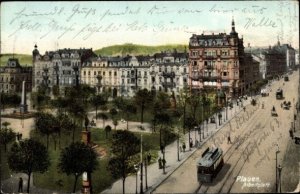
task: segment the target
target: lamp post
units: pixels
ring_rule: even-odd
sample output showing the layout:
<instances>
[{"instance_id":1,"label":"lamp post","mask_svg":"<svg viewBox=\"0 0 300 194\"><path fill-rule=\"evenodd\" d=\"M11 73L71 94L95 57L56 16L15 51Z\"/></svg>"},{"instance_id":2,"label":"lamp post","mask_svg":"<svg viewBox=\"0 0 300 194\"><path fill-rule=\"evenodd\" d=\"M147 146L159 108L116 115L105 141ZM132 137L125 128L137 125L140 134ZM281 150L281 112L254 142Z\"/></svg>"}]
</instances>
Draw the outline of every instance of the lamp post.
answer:
<instances>
[{"instance_id":1,"label":"lamp post","mask_svg":"<svg viewBox=\"0 0 300 194\"><path fill-rule=\"evenodd\" d=\"M147 157L146 156L144 160L145 164L145 183L146 191L148 189L147 178L147 165L148 165L147 161Z\"/></svg>"},{"instance_id":2,"label":"lamp post","mask_svg":"<svg viewBox=\"0 0 300 194\"><path fill-rule=\"evenodd\" d=\"M136 172L136 192L135 193L137 194L138 193L137 190L137 182L138 178L139 166L140 165L136 164L135 163L134 168Z\"/></svg>"},{"instance_id":3,"label":"lamp post","mask_svg":"<svg viewBox=\"0 0 300 194\"><path fill-rule=\"evenodd\" d=\"M278 169L279 177L279 193L281 193L281 172L282 168L280 164L277 168Z\"/></svg>"},{"instance_id":4,"label":"lamp post","mask_svg":"<svg viewBox=\"0 0 300 194\"><path fill-rule=\"evenodd\" d=\"M276 164L275 168L276 176L276 194L278 191L278 183L277 170L277 157L278 153L280 153L279 149L278 144L276 144L277 148L276 153L275 151L276 157Z\"/></svg>"},{"instance_id":5,"label":"lamp post","mask_svg":"<svg viewBox=\"0 0 300 194\"><path fill-rule=\"evenodd\" d=\"M141 136L141 146L140 161L140 194L144 193L143 192L143 162L142 157L143 159L142 154L142 133Z\"/></svg>"}]
</instances>

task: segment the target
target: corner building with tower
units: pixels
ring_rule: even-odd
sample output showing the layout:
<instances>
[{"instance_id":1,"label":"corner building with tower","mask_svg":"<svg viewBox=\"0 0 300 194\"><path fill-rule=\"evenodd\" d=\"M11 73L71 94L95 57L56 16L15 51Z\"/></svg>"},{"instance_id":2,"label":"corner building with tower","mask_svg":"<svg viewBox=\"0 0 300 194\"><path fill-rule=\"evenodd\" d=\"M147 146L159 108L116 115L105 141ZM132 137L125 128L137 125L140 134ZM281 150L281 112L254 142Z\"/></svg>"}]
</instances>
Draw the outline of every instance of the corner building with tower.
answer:
<instances>
[{"instance_id":1,"label":"corner building with tower","mask_svg":"<svg viewBox=\"0 0 300 194\"><path fill-rule=\"evenodd\" d=\"M243 38L239 38L238 34L235 29L235 23L232 19L232 26L230 34L223 33L215 34L214 33L207 35L203 34L199 35L193 34L189 41L189 85L192 92L221 92L226 95L226 98L234 98L244 94L248 88L258 80L259 76L253 80L247 78L254 77L247 75L257 73L259 66L255 65L257 70L249 68L254 71L245 72L247 66L253 66L252 57L248 58L246 63L243 42Z\"/></svg>"}]
</instances>

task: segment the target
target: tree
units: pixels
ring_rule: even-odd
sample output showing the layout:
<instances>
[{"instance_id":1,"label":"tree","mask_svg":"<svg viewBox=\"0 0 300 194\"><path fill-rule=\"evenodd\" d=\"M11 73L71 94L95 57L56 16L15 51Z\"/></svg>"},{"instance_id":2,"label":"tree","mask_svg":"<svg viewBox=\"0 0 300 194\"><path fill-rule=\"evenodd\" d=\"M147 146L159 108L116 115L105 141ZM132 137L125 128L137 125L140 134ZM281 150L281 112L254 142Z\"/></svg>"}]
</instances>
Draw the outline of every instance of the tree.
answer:
<instances>
[{"instance_id":1,"label":"tree","mask_svg":"<svg viewBox=\"0 0 300 194\"><path fill-rule=\"evenodd\" d=\"M196 113L197 109L200 104L201 98L196 94L192 95L191 95L188 100L188 102L190 106L193 118L196 120Z\"/></svg>"},{"instance_id":2,"label":"tree","mask_svg":"<svg viewBox=\"0 0 300 194\"><path fill-rule=\"evenodd\" d=\"M47 170L50 165L50 162L48 153L45 146L41 143L35 140L31 139L26 139L24 140L19 142L15 142L12 146L10 152L8 156L8 161L9 167L12 171L24 173L28 175L27 193L29 193L30 187L30 179L32 172L38 172L43 173Z\"/></svg>"},{"instance_id":3,"label":"tree","mask_svg":"<svg viewBox=\"0 0 300 194\"><path fill-rule=\"evenodd\" d=\"M101 118L103 122L103 129L105 125L105 120L109 119L108 118L108 116L104 113L98 113L97 117Z\"/></svg>"},{"instance_id":4,"label":"tree","mask_svg":"<svg viewBox=\"0 0 300 194\"><path fill-rule=\"evenodd\" d=\"M97 121L98 113L97 115L97 111L100 105L101 106L102 106L106 104L107 102L107 98L106 100L104 95L96 95L92 97L91 102L92 105L95 106L96 112L96 119Z\"/></svg>"},{"instance_id":5,"label":"tree","mask_svg":"<svg viewBox=\"0 0 300 194\"><path fill-rule=\"evenodd\" d=\"M118 111L114 108L110 109L110 111L111 119L114 120L114 118L118 113Z\"/></svg>"},{"instance_id":6,"label":"tree","mask_svg":"<svg viewBox=\"0 0 300 194\"><path fill-rule=\"evenodd\" d=\"M106 138L107 140L108 134L109 133L110 133L112 129L110 125L107 125L105 128Z\"/></svg>"},{"instance_id":7,"label":"tree","mask_svg":"<svg viewBox=\"0 0 300 194\"><path fill-rule=\"evenodd\" d=\"M135 95L134 98L135 102L138 107L140 107L141 113L141 123L143 123L143 120L144 110L148 104L149 104L153 101L153 97L152 93L147 90L148 89L144 89L142 90L138 90Z\"/></svg>"},{"instance_id":8,"label":"tree","mask_svg":"<svg viewBox=\"0 0 300 194\"><path fill-rule=\"evenodd\" d=\"M7 144L14 140L15 139L15 135L16 135L11 128L9 128L6 126L0 129L0 143L5 146L4 147L5 153L7 150ZM3 124L4 126L4 123Z\"/></svg>"},{"instance_id":9,"label":"tree","mask_svg":"<svg viewBox=\"0 0 300 194\"><path fill-rule=\"evenodd\" d=\"M125 105L125 109L123 111L125 112L127 125L127 131L128 129L129 118L130 114L136 114L137 110L136 106L130 103Z\"/></svg>"},{"instance_id":10,"label":"tree","mask_svg":"<svg viewBox=\"0 0 300 194\"><path fill-rule=\"evenodd\" d=\"M194 117L187 117L185 121L185 125L188 129L189 135L189 146L190 144L190 138L191 140L190 133L191 129L193 129L196 125L197 127L197 123ZM190 149L191 151L191 146Z\"/></svg>"},{"instance_id":11,"label":"tree","mask_svg":"<svg viewBox=\"0 0 300 194\"><path fill-rule=\"evenodd\" d=\"M118 124L118 121L115 119L113 119L113 124L115 127L115 131Z\"/></svg>"},{"instance_id":12,"label":"tree","mask_svg":"<svg viewBox=\"0 0 300 194\"><path fill-rule=\"evenodd\" d=\"M121 131L121 130L115 132L112 137L112 145L111 149L113 156L110 160L108 165L108 169L109 169L113 177L116 178L122 177L123 185L123 193L125 193L125 181L128 174L135 172L134 166L131 164L131 160L132 160L134 155L139 152L139 149L140 141L132 132L128 131Z\"/></svg>"},{"instance_id":13,"label":"tree","mask_svg":"<svg viewBox=\"0 0 300 194\"><path fill-rule=\"evenodd\" d=\"M89 173L90 174L96 169L98 165L97 156L94 150L89 146L81 142L77 142L73 143L62 151L59 160L58 167L60 170L68 175L74 175L75 179L72 193L75 193L77 181L79 177L80 176L85 172Z\"/></svg>"},{"instance_id":14,"label":"tree","mask_svg":"<svg viewBox=\"0 0 300 194\"><path fill-rule=\"evenodd\" d=\"M165 127L166 128L167 125L171 125L172 123L171 117L166 113L164 112L157 112L159 113L155 114L155 119L158 125L160 125L160 147L165 146L162 143L162 131Z\"/></svg>"},{"instance_id":15,"label":"tree","mask_svg":"<svg viewBox=\"0 0 300 194\"><path fill-rule=\"evenodd\" d=\"M46 135L47 141L47 149L48 151L49 143L49 137L54 131L54 125L55 127L57 125L57 121L53 115L49 113L46 113L40 112L38 113L37 113L35 121L36 129L44 135Z\"/></svg>"}]
</instances>

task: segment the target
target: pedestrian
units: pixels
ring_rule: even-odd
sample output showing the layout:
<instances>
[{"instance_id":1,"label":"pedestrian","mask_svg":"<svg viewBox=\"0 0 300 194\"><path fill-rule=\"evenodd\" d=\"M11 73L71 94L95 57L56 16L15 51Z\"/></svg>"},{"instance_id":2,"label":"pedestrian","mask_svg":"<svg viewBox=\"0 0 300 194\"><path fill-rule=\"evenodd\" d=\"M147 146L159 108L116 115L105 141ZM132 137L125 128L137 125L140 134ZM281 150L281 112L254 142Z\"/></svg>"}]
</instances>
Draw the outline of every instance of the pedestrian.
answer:
<instances>
[{"instance_id":1,"label":"pedestrian","mask_svg":"<svg viewBox=\"0 0 300 194\"><path fill-rule=\"evenodd\" d=\"M193 146L193 141L194 140L190 139L190 148L194 147Z\"/></svg>"},{"instance_id":2,"label":"pedestrian","mask_svg":"<svg viewBox=\"0 0 300 194\"><path fill-rule=\"evenodd\" d=\"M230 144L228 143L232 144L230 136L228 136L228 140L227 144Z\"/></svg>"},{"instance_id":3,"label":"pedestrian","mask_svg":"<svg viewBox=\"0 0 300 194\"><path fill-rule=\"evenodd\" d=\"M19 184L18 191L19 193L23 193L23 180L21 176L19 179Z\"/></svg>"},{"instance_id":4,"label":"pedestrian","mask_svg":"<svg viewBox=\"0 0 300 194\"><path fill-rule=\"evenodd\" d=\"M162 162L162 167L165 168L166 166L166 161L163 157Z\"/></svg>"},{"instance_id":5,"label":"pedestrian","mask_svg":"<svg viewBox=\"0 0 300 194\"><path fill-rule=\"evenodd\" d=\"M243 107L244 113L246 108L247 107Z\"/></svg>"},{"instance_id":6,"label":"pedestrian","mask_svg":"<svg viewBox=\"0 0 300 194\"><path fill-rule=\"evenodd\" d=\"M199 144L199 141L197 139L195 142L195 147L197 148Z\"/></svg>"},{"instance_id":7,"label":"pedestrian","mask_svg":"<svg viewBox=\"0 0 300 194\"><path fill-rule=\"evenodd\" d=\"M289 130L290 136L292 139L294 138L293 131L292 129Z\"/></svg>"},{"instance_id":8,"label":"pedestrian","mask_svg":"<svg viewBox=\"0 0 300 194\"><path fill-rule=\"evenodd\" d=\"M183 143L182 148L183 148L183 152L185 152L186 147L185 143Z\"/></svg>"},{"instance_id":9,"label":"pedestrian","mask_svg":"<svg viewBox=\"0 0 300 194\"><path fill-rule=\"evenodd\" d=\"M148 151L147 157L148 165L150 163L151 159L151 155Z\"/></svg>"},{"instance_id":10,"label":"pedestrian","mask_svg":"<svg viewBox=\"0 0 300 194\"><path fill-rule=\"evenodd\" d=\"M159 165L159 169L162 169L162 160L160 156L158 160Z\"/></svg>"}]
</instances>

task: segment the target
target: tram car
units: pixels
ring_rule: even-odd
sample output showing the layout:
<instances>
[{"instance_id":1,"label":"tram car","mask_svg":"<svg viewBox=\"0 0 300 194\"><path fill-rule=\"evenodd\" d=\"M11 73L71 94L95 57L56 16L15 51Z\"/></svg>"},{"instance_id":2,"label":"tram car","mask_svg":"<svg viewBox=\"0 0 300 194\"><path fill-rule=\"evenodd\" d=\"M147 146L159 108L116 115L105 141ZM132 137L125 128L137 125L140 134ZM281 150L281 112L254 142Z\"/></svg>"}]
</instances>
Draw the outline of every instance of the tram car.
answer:
<instances>
[{"instance_id":1,"label":"tram car","mask_svg":"<svg viewBox=\"0 0 300 194\"><path fill-rule=\"evenodd\" d=\"M198 160L197 165L197 178L199 183L211 183L221 169L224 164L223 156L223 152L221 148L211 148L213 149L207 148L202 155L202 157Z\"/></svg>"}]
</instances>

